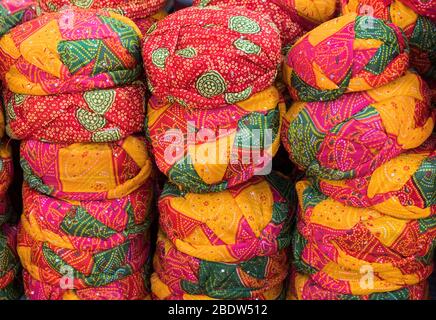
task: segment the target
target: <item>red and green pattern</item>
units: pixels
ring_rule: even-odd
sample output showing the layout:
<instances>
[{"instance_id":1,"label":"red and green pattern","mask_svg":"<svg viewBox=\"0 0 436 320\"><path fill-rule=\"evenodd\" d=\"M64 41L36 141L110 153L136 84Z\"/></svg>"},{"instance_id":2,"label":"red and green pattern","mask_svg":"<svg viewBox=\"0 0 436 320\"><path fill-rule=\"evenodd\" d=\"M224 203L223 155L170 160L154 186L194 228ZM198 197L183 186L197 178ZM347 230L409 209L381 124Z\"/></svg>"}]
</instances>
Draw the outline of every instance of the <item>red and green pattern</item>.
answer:
<instances>
[{"instance_id":1,"label":"red and green pattern","mask_svg":"<svg viewBox=\"0 0 436 320\"><path fill-rule=\"evenodd\" d=\"M22 23L30 20L36 18L36 1L32 0L2 0L0 3L0 36L2 36L8 32L12 28Z\"/></svg>"}]
</instances>

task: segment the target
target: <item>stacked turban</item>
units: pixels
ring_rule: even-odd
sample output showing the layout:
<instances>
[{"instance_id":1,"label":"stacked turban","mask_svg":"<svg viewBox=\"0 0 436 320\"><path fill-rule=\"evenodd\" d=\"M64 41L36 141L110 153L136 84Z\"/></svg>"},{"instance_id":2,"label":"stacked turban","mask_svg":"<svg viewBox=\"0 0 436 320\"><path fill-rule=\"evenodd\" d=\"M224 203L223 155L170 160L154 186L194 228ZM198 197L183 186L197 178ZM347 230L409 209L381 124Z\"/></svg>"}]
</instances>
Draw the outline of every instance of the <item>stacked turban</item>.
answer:
<instances>
[{"instance_id":1,"label":"stacked turban","mask_svg":"<svg viewBox=\"0 0 436 320\"><path fill-rule=\"evenodd\" d=\"M0 71L5 87L3 94L6 107L7 134L22 141L20 151L24 179L23 190L23 212L18 232L18 253L24 268L24 285L27 299L142 299L149 297L149 273L150 253L149 228L152 218L153 183L152 166L148 153L145 137L139 135L145 116L146 89L141 79L143 70L140 49L141 33L135 24L127 18L111 11L82 10L73 8L53 13L47 13L10 31L0 39L1 62Z\"/></svg>"},{"instance_id":2,"label":"stacked turban","mask_svg":"<svg viewBox=\"0 0 436 320\"><path fill-rule=\"evenodd\" d=\"M264 177L258 176L243 184L220 192L204 194L184 193L172 184L167 183L159 200L160 222L160 230L154 262L155 272L151 277L153 295L159 299L277 299L283 298L285 288L284 284L288 271L288 259L287 248L290 244L291 236L290 230L292 217L290 207L292 183L276 172Z\"/></svg>"},{"instance_id":3,"label":"stacked turban","mask_svg":"<svg viewBox=\"0 0 436 320\"><path fill-rule=\"evenodd\" d=\"M282 141L293 162L306 173L306 178L296 184L299 201L297 226L293 233L293 261L288 298L293 299L365 300L408 299L424 299L427 295L427 279L433 269L433 250L436 243L436 156L436 137L432 135L436 119L435 110L431 109L430 89L419 75L408 69L409 52L407 39L396 24L376 18L350 13L321 25L304 36L289 51L284 68L285 81L295 101L284 117L282 129Z\"/></svg>"},{"instance_id":4,"label":"stacked turban","mask_svg":"<svg viewBox=\"0 0 436 320\"><path fill-rule=\"evenodd\" d=\"M432 1L408 0L342 0L342 11L345 13L354 12L362 14L366 14L378 18L391 21L402 29L408 38L411 52L410 57L411 66L415 67L422 76L428 79L436 79L436 3Z\"/></svg>"},{"instance_id":5,"label":"stacked turban","mask_svg":"<svg viewBox=\"0 0 436 320\"><path fill-rule=\"evenodd\" d=\"M14 27L24 22L28 21L32 19L36 16L36 1L32 0L2 0L0 3L0 36L2 36Z\"/></svg>"},{"instance_id":6,"label":"stacked turban","mask_svg":"<svg viewBox=\"0 0 436 320\"><path fill-rule=\"evenodd\" d=\"M280 144L280 130L285 108L283 98L274 83L281 60L281 40L276 27L259 13L242 7L225 7L208 6L183 9L158 22L146 35L143 44L143 57L148 83L152 96L149 101L145 129L150 148L158 167L169 179L159 200L160 224L154 263L154 272L151 278L153 299L284 299L284 282L288 273L288 255L286 250L290 243L291 202L290 198L291 182L279 174L270 174L272 160Z\"/></svg>"},{"instance_id":7,"label":"stacked turban","mask_svg":"<svg viewBox=\"0 0 436 320\"><path fill-rule=\"evenodd\" d=\"M166 1L164 0L87 0L83 1L65 0L38 0L39 6L43 12L57 12L67 8L96 9L103 9L117 13L127 17L136 23L139 28L143 33L147 31L152 24L166 16L164 9Z\"/></svg>"}]
</instances>

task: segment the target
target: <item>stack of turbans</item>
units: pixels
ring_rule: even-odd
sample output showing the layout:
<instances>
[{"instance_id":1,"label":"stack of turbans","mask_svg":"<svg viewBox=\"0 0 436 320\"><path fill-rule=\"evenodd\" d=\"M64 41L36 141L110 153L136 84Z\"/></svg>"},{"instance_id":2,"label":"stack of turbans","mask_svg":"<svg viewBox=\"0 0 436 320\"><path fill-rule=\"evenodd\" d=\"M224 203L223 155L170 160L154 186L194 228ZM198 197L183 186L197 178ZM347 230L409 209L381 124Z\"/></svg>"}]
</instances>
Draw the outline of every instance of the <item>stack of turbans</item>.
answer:
<instances>
[{"instance_id":1,"label":"stack of turbans","mask_svg":"<svg viewBox=\"0 0 436 320\"><path fill-rule=\"evenodd\" d=\"M37 0L40 8L42 12L57 12L67 8L94 9L101 9L111 11L127 17L135 22L135 23L143 34L157 21L165 17L166 13L164 9L167 0L86 0L82 1L66 0Z\"/></svg>"},{"instance_id":2,"label":"stack of turbans","mask_svg":"<svg viewBox=\"0 0 436 320\"><path fill-rule=\"evenodd\" d=\"M149 102L145 129L157 166L169 179L159 200L160 228L151 283L153 298L161 299L279 299L284 297L284 282L288 272L288 248L291 238L290 181L283 176L275 173L265 176L270 170L272 158L279 148L281 120L285 107L281 95L273 85L281 59L281 43L279 33L272 23L257 12L241 8L221 8L213 6L183 9L158 22L144 38L143 55L149 88L153 95Z\"/></svg>"},{"instance_id":3,"label":"stack of turbans","mask_svg":"<svg viewBox=\"0 0 436 320\"><path fill-rule=\"evenodd\" d=\"M436 229L436 137L432 136L436 115L431 106L429 88L419 75L408 70L409 50L407 39L397 25L387 21L351 13L325 23L308 33L291 48L285 62L285 80L295 101L284 117L282 131L282 140L293 162L301 169L306 171L306 179L297 183L299 202L297 226L293 233L293 249L294 269L291 276L289 298L295 299L424 299L427 293L426 280L432 271Z\"/></svg>"},{"instance_id":4,"label":"stack of turbans","mask_svg":"<svg viewBox=\"0 0 436 320\"><path fill-rule=\"evenodd\" d=\"M152 164L148 156L145 138L140 135L145 115L145 85L139 80L143 73L140 49L141 33L134 23L124 16L108 11L67 9L58 13L48 13L13 29L0 39L0 74L3 80L8 135L21 140L20 161L24 174L23 197L23 212L18 233L18 251L24 270L25 295L30 299L143 299L149 296L149 227L151 220L151 202L153 197Z\"/></svg>"}]
</instances>

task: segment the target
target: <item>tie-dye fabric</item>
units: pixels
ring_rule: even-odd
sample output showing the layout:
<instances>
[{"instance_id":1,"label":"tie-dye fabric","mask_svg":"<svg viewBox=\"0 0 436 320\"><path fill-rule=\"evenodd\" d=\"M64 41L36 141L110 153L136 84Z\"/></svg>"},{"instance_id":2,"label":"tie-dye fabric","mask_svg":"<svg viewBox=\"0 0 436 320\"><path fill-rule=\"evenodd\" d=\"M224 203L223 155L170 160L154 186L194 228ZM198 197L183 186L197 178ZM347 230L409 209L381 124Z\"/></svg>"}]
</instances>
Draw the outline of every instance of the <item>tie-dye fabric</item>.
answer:
<instances>
[{"instance_id":1,"label":"tie-dye fabric","mask_svg":"<svg viewBox=\"0 0 436 320\"><path fill-rule=\"evenodd\" d=\"M294 265L297 271L307 276L319 286L325 290L340 294L358 296L387 292L394 292L410 286L418 285L425 281L432 272L433 268L433 253L435 245L436 229L436 219L432 216L426 218L408 219L400 219L386 215L372 209L350 207L325 196L314 188L306 181L302 181L297 184L297 192L299 196L300 206L299 218L297 228L294 232ZM373 276L372 285L362 285L362 273L369 273Z\"/></svg>"},{"instance_id":2,"label":"tie-dye fabric","mask_svg":"<svg viewBox=\"0 0 436 320\"><path fill-rule=\"evenodd\" d=\"M43 194L60 199L69 200L85 201L96 200L118 199L128 195L139 188L150 178L152 165L147 153L145 141L142 137L130 136L122 140L110 143L102 143L52 144L34 140L26 140L21 143L21 164L25 180L30 187Z\"/></svg>"},{"instance_id":3,"label":"tie-dye fabric","mask_svg":"<svg viewBox=\"0 0 436 320\"><path fill-rule=\"evenodd\" d=\"M146 35L147 32L154 24L163 19L168 15L166 11L165 10L161 10L150 16L143 18L132 19L137 26L143 35Z\"/></svg>"},{"instance_id":4,"label":"tie-dye fabric","mask_svg":"<svg viewBox=\"0 0 436 320\"><path fill-rule=\"evenodd\" d=\"M277 73L281 59L281 41L276 27L269 19L265 19L259 14L241 7L222 9L215 7L193 7L178 11L153 26L144 38L142 54L151 92L159 98L172 102L176 101L185 106L203 109L219 107L245 100L272 85Z\"/></svg>"},{"instance_id":5,"label":"tie-dye fabric","mask_svg":"<svg viewBox=\"0 0 436 320\"><path fill-rule=\"evenodd\" d=\"M288 53L284 65L284 80L289 87L291 95L295 100L308 101L327 101L336 99L348 92L364 91L382 86L402 76L408 68L409 54L409 49L407 40L401 29L394 24L366 16L358 16L353 12L322 24L302 37L291 49Z\"/></svg>"},{"instance_id":6,"label":"tie-dye fabric","mask_svg":"<svg viewBox=\"0 0 436 320\"><path fill-rule=\"evenodd\" d=\"M342 10L344 13L355 12L359 14L366 14L378 18L391 21L402 29L408 38L410 47L410 62L411 66L415 67L420 74L426 77L436 79L436 23L435 19L436 7L436 1L427 1L428 5L433 2L433 22L430 17L420 14L411 2L419 2L417 1L387 0L342 0Z\"/></svg>"},{"instance_id":7,"label":"tie-dye fabric","mask_svg":"<svg viewBox=\"0 0 436 320\"><path fill-rule=\"evenodd\" d=\"M24 22L34 19L36 16L36 0L0 0L0 37L7 33L11 29L16 26Z\"/></svg>"},{"instance_id":8,"label":"tie-dye fabric","mask_svg":"<svg viewBox=\"0 0 436 320\"><path fill-rule=\"evenodd\" d=\"M261 256L238 263L226 263L202 260L183 253L177 250L164 234L159 233L154 263L154 272L151 278L151 283L153 298L161 300L191 300L224 299L259 300L284 299L284 282L287 274L288 258L285 249L270 256Z\"/></svg>"},{"instance_id":9,"label":"tie-dye fabric","mask_svg":"<svg viewBox=\"0 0 436 320\"><path fill-rule=\"evenodd\" d=\"M314 179L318 189L324 194L348 206L374 209L383 214L402 219L414 219L431 217L436 216L436 137L435 135L418 148L398 156L377 168L371 175L359 178L337 181L321 179Z\"/></svg>"},{"instance_id":10,"label":"tie-dye fabric","mask_svg":"<svg viewBox=\"0 0 436 320\"><path fill-rule=\"evenodd\" d=\"M7 123L6 130L10 137L21 140L30 139L41 140L53 143L104 142L116 141L142 131L145 115L146 88L140 81L139 83L110 89L95 90L77 93L64 94L45 96L37 96L16 94L8 90L4 90L4 98L6 102L6 119Z\"/></svg>"},{"instance_id":11,"label":"tie-dye fabric","mask_svg":"<svg viewBox=\"0 0 436 320\"><path fill-rule=\"evenodd\" d=\"M0 74L8 89L15 93L33 95L46 95L81 92L96 89L105 89L133 82L142 75L142 65L140 49L141 32L132 21L127 18L112 12L73 9L63 11L59 13L49 13L27 22L13 29L0 39Z\"/></svg>"},{"instance_id":12,"label":"tie-dye fabric","mask_svg":"<svg viewBox=\"0 0 436 320\"><path fill-rule=\"evenodd\" d=\"M160 227L179 251L196 258L213 262L232 263L247 261L257 257L270 256L290 246L290 228L292 215L290 206L292 185L289 180L278 174L273 173L264 177L256 177L241 185L220 192L204 194L184 193L172 184L166 184L158 203L160 215Z\"/></svg>"},{"instance_id":13,"label":"tie-dye fabric","mask_svg":"<svg viewBox=\"0 0 436 320\"><path fill-rule=\"evenodd\" d=\"M379 300L424 300L428 298L428 286L426 281L419 284L410 286L406 286L401 289L393 291L374 293L366 295L360 295L360 296L348 294L342 294L325 289L320 285L314 281L308 276L294 271L291 276L287 299L292 300Z\"/></svg>"},{"instance_id":14,"label":"tie-dye fabric","mask_svg":"<svg viewBox=\"0 0 436 320\"><path fill-rule=\"evenodd\" d=\"M413 9L413 10L421 15L429 17L433 20L436 20L436 2L427 0L399 0L407 6Z\"/></svg>"},{"instance_id":15,"label":"tie-dye fabric","mask_svg":"<svg viewBox=\"0 0 436 320\"><path fill-rule=\"evenodd\" d=\"M379 88L361 92L346 94L333 101L309 102L298 102L294 103L284 118L282 130L282 140L293 161L310 176L316 176L332 180L340 180L368 176L382 164L397 156L406 150L418 147L430 136L433 131L436 113L430 106L429 89L417 74L409 73L404 76Z\"/></svg>"},{"instance_id":16,"label":"tie-dye fabric","mask_svg":"<svg viewBox=\"0 0 436 320\"><path fill-rule=\"evenodd\" d=\"M203 193L221 191L249 180L254 175L267 174L271 170L272 158L277 151L280 144L280 134L281 118L285 111L285 105L277 89L271 87L244 101L213 109L195 109L187 108L177 103L171 104L166 104L154 97L149 100L146 130L158 168L174 183L181 187L184 191Z\"/></svg>"}]
</instances>

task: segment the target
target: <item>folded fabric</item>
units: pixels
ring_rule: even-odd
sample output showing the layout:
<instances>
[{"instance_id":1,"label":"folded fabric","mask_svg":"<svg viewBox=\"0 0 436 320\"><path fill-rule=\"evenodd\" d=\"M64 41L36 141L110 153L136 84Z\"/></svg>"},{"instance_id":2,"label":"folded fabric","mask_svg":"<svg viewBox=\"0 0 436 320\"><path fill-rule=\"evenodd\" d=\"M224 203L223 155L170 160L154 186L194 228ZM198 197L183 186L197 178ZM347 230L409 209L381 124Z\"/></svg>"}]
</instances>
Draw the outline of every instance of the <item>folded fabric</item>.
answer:
<instances>
[{"instance_id":1,"label":"folded fabric","mask_svg":"<svg viewBox=\"0 0 436 320\"><path fill-rule=\"evenodd\" d=\"M366 16L358 16L353 12L322 24L308 33L297 42L288 53L284 65L284 80L289 87L290 93L295 100L310 101L325 101L337 99L345 93L363 91L379 87L388 83L402 76L408 68L409 50L407 40L401 29L394 24L378 19Z\"/></svg>"},{"instance_id":2,"label":"folded fabric","mask_svg":"<svg viewBox=\"0 0 436 320\"><path fill-rule=\"evenodd\" d=\"M366 295L359 295L343 294L331 291L325 289L310 278L310 276L295 272L291 276L291 283L289 288L288 299L291 300L425 300L428 296L428 285L426 281L419 284L405 287L396 291L374 293Z\"/></svg>"},{"instance_id":3,"label":"folded fabric","mask_svg":"<svg viewBox=\"0 0 436 320\"><path fill-rule=\"evenodd\" d=\"M36 17L36 0L2 0L0 3L0 37L7 33L11 29L16 26L22 23L30 20Z\"/></svg>"},{"instance_id":4,"label":"folded fabric","mask_svg":"<svg viewBox=\"0 0 436 320\"><path fill-rule=\"evenodd\" d=\"M420 74L424 76L436 79L436 23L435 19L436 15L436 4L433 4L433 22L430 17L420 14L418 8L412 4L414 2L418 4L418 1L388 0L342 0L342 13L355 12L359 14L366 14L378 18L391 21L402 29L408 38L411 52L410 55L410 62L411 66L415 67ZM435 1L427 1L428 4Z\"/></svg>"},{"instance_id":5,"label":"folded fabric","mask_svg":"<svg viewBox=\"0 0 436 320\"><path fill-rule=\"evenodd\" d=\"M139 29L144 36L147 32L154 24L163 19L168 15L166 11L165 10L161 10L150 16L143 18L132 19Z\"/></svg>"},{"instance_id":6,"label":"folded fabric","mask_svg":"<svg viewBox=\"0 0 436 320\"><path fill-rule=\"evenodd\" d=\"M8 89L15 93L33 95L46 95L81 92L96 89L103 89L131 83L139 78L142 73L142 65L140 49L141 32L132 21L125 17L112 12L74 9L70 9L57 13L49 13L27 22L13 29L0 39L0 75Z\"/></svg>"},{"instance_id":7,"label":"folded fabric","mask_svg":"<svg viewBox=\"0 0 436 320\"><path fill-rule=\"evenodd\" d=\"M69 8L94 9L107 9L108 11L112 11L127 17L131 19L135 19L148 17L154 14L165 6L166 0L86 0L82 1L70 0L40 0L38 1L42 11L47 12L56 12L65 9L65 7Z\"/></svg>"},{"instance_id":8,"label":"folded fabric","mask_svg":"<svg viewBox=\"0 0 436 320\"><path fill-rule=\"evenodd\" d=\"M134 277L135 273L142 274L145 266L149 257L150 246L148 234L140 234L113 248L107 250L95 251L76 250L58 247L48 242L42 242L35 239L27 231L22 224L19 226L17 251L24 269L35 279L53 286L79 290L86 288L102 287L130 276Z\"/></svg>"},{"instance_id":9,"label":"folded fabric","mask_svg":"<svg viewBox=\"0 0 436 320\"><path fill-rule=\"evenodd\" d=\"M0 226L4 222L2 219L2 213L4 213L6 208L2 204L7 196L8 189L12 181L14 173L14 168L12 156L12 149L7 139L0 139Z\"/></svg>"},{"instance_id":10,"label":"folded fabric","mask_svg":"<svg viewBox=\"0 0 436 320\"><path fill-rule=\"evenodd\" d=\"M306 170L307 176L316 176L327 179L338 180L367 176L383 164L406 150L418 147L430 136L433 130L436 117L436 111L430 108L429 90L422 79L414 73L407 73L406 75L379 88L361 92L346 94L333 101L313 102L297 102L293 104L284 118L282 130L282 141L292 160L302 169Z\"/></svg>"},{"instance_id":11,"label":"folded fabric","mask_svg":"<svg viewBox=\"0 0 436 320\"><path fill-rule=\"evenodd\" d=\"M20 270L20 265L16 249L17 245L17 239L16 241L17 232L17 228L8 224L0 225L0 300L11 300L19 298L22 290L18 283L18 274Z\"/></svg>"},{"instance_id":12,"label":"folded fabric","mask_svg":"<svg viewBox=\"0 0 436 320\"><path fill-rule=\"evenodd\" d=\"M153 296L157 299L175 300L206 299L247 299L251 300L260 299L276 299L283 298L284 290L284 282L287 275L288 259L286 249L269 256L261 256L237 263L229 263L201 260L178 251L162 232L159 233L154 263L154 273L151 279Z\"/></svg>"},{"instance_id":13,"label":"folded fabric","mask_svg":"<svg viewBox=\"0 0 436 320\"><path fill-rule=\"evenodd\" d=\"M370 208L378 211L383 214L402 219L418 219L436 216L436 137L435 135L418 148L398 156L377 168L371 175L347 180L337 180L313 179L316 186L322 193L331 198L348 206Z\"/></svg>"},{"instance_id":14,"label":"folded fabric","mask_svg":"<svg viewBox=\"0 0 436 320\"><path fill-rule=\"evenodd\" d=\"M192 109L184 107L178 103L168 104L154 97L149 100L146 129L146 133L152 145L152 151L158 167L170 180L186 191L201 193L221 191L249 180L252 176L270 172L273 157L276 153L280 145L280 135L281 119L285 111L285 105L282 98L276 88L270 87L244 101L214 109Z\"/></svg>"},{"instance_id":15,"label":"folded fabric","mask_svg":"<svg viewBox=\"0 0 436 320\"><path fill-rule=\"evenodd\" d=\"M81 201L102 200L123 198L139 188L151 177L152 164L148 156L144 138L139 136L130 136L122 140L110 143L98 143L52 144L34 140L26 140L21 142L21 164L23 171L24 179L30 187L43 194L56 198Z\"/></svg>"},{"instance_id":16,"label":"folded fabric","mask_svg":"<svg viewBox=\"0 0 436 320\"><path fill-rule=\"evenodd\" d=\"M308 275L324 289L344 294L363 295L374 293L400 290L405 286L416 285L426 280L432 272L433 266L433 253L436 242L436 219L433 217L412 220L400 219L383 214L371 209L349 207L323 195L306 181L299 181L296 186L300 204L300 209L298 223L293 238L294 264L298 272ZM362 270L370 271L374 281L371 286L361 286Z\"/></svg>"},{"instance_id":17,"label":"folded fabric","mask_svg":"<svg viewBox=\"0 0 436 320\"><path fill-rule=\"evenodd\" d=\"M162 230L174 244L177 249L185 254L204 260L215 262L232 263L249 260L257 257L273 255L290 245L290 231L292 215L290 204L292 188L291 182L283 176L275 173L264 177L257 176L245 183L221 192L203 194L185 193L179 190L175 185L166 184L158 202L160 217L160 226Z\"/></svg>"},{"instance_id":18,"label":"folded fabric","mask_svg":"<svg viewBox=\"0 0 436 320\"><path fill-rule=\"evenodd\" d=\"M146 98L146 88L141 81L135 84L108 89L88 91L84 92L42 96L16 94L8 90L4 90L4 99L6 103L6 116L7 124L6 131L10 137L21 140L30 139L41 140L53 143L104 142L116 141L142 131L145 115L144 107Z\"/></svg>"},{"instance_id":19,"label":"folded fabric","mask_svg":"<svg viewBox=\"0 0 436 320\"><path fill-rule=\"evenodd\" d=\"M150 291L148 281L149 277L147 268L131 275L103 286L80 289L62 289L59 284L53 285L35 279L24 269L23 276L25 288L25 295L30 300L141 300L150 299L149 293Z\"/></svg>"},{"instance_id":20,"label":"folded fabric","mask_svg":"<svg viewBox=\"0 0 436 320\"><path fill-rule=\"evenodd\" d=\"M399 0L407 6L411 8L416 12L421 15L429 17L433 20L436 20L436 2L432 1L424 0Z\"/></svg>"},{"instance_id":21,"label":"folded fabric","mask_svg":"<svg viewBox=\"0 0 436 320\"><path fill-rule=\"evenodd\" d=\"M218 107L242 101L272 85L277 73L281 59L281 42L277 29L270 20L255 12L239 7L225 9L212 6L203 8L197 7L187 8L170 15L152 27L144 38L142 53L150 91L159 98L171 102L176 101L185 106L203 109Z\"/></svg>"},{"instance_id":22,"label":"folded fabric","mask_svg":"<svg viewBox=\"0 0 436 320\"><path fill-rule=\"evenodd\" d=\"M151 179L138 189L127 196L119 199L100 201L66 201L55 199L37 192L30 188L24 182L23 189L23 200L24 206L21 220L22 228L36 240L49 243L58 247L71 250L92 251L99 251L112 249L140 235L145 234L150 226L153 216L151 212L153 195L153 183Z\"/></svg>"}]
</instances>

